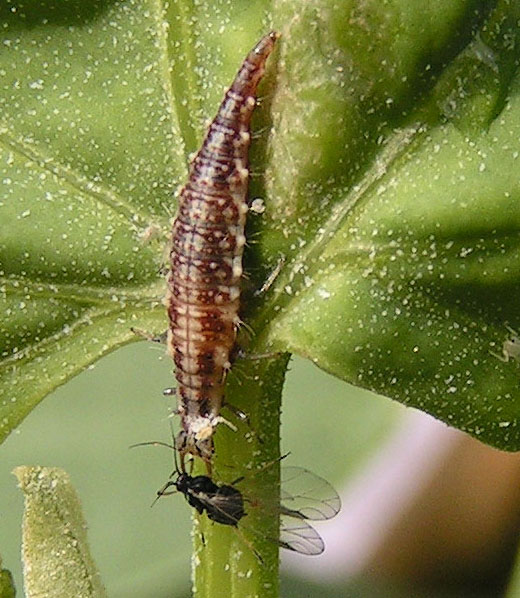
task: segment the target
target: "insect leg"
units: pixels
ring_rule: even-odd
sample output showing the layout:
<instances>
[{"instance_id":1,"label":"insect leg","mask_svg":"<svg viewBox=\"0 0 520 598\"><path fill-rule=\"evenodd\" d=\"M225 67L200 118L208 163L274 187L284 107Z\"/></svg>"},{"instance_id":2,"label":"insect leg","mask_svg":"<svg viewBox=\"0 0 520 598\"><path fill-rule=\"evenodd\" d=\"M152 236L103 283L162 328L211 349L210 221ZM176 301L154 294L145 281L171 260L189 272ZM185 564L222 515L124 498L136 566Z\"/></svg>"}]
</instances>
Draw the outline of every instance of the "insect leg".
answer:
<instances>
[{"instance_id":1,"label":"insect leg","mask_svg":"<svg viewBox=\"0 0 520 598\"><path fill-rule=\"evenodd\" d=\"M160 498L177 493L177 489L176 489L172 491L167 491L168 487L175 486L175 483L171 480L169 480L164 486L157 491L156 496L156 497L150 506L151 507L153 507Z\"/></svg>"},{"instance_id":2,"label":"insect leg","mask_svg":"<svg viewBox=\"0 0 520 598\"><path fill-rule=\"evenodd\" d=\"M242 481L246 477L243 475L241 476L240 476L231 482L229 485L233 486L237 484Z\"/></svg>"},{"instance_id":3,"label":"insect leg","mask_svg":"<svg viewBox=\"0 0 520 598\"><path fill-rule=\"evenodd\" d=\"M196 510L192 512L193 520L193 532L199 534L202 546L204 549L206 546L206 539L204 533L202 529L202 521L201 514Z\"/></svg>"},{"instance_id":4,"label":"insect leg","mask_svg":"<svg viewBox=\"0 0 520 598\"><path fill-rule=\"evenodd\" d=\"M172 486L175 486L175 483L173 481L169 480L162 488L157 491L157 494L158 498L164 496L166 496L174 494L178 492L177 489L176 489L172 491L168 491L166 490Z\"/></svg>"},{"instance_id":5,"label":"insect leg","mask_svg":"<svg viewBox=\"0 0 520 598\"><path fill-rule=\"evenodd\" d=\"M238 527L234 527L235 532L239 537L243 543L247 545L247 546L253 553L260 563L261 565L265 565L265 563L259 552L256 550L251 542L245 535Z\"/></svg>"}]
</instances>

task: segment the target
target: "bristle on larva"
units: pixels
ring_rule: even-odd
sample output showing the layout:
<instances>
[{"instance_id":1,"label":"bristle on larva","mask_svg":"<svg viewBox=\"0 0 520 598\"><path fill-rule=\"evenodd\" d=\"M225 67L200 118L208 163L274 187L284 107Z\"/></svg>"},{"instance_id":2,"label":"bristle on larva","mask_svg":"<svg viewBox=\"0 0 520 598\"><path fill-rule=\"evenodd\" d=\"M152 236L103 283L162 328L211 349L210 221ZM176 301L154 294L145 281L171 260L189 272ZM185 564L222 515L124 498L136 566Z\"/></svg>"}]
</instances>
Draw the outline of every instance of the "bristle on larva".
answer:
<instances>
[{"instance_id":1,"label":"bristle on larva","mask_svg":"<svg viewBox=\"0 0 520 598\"><path fill-rule=\"evenodd\" d=\"M178 212L173 225L167 303L169 320L168 347L176 368L178 406L177 411L181 417L181 430L176 439L176 447L180 453L183 472L185 456L190 453L203 459L210 470L213 451L213 433L218 423L225 422L220 413L224 398L224 382L230 367L239 322L240 288L242 273L242 258L245 241L244 228L248 209L247 194L249 177L248 154L250 143L250 122L255 105L257 88L265 70L265 64L280 34L270 31L247 55L210 126L200 149L191 163L188 181L180 193Z\"/></svg>"}]
</instances>

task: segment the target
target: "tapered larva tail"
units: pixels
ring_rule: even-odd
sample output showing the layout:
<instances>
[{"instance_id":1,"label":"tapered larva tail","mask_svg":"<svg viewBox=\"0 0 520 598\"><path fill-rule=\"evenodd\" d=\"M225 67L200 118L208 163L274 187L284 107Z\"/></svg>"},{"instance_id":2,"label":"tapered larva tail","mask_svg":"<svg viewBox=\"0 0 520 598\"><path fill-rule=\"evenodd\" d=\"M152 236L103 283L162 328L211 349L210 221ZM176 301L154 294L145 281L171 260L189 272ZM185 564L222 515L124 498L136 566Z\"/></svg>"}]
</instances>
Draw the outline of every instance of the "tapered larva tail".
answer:
<instances>
[{"instance_id":1,"label":"tapered larva tail","mask_svg":"<svg viewBox=\"0 0 520 598\"><path fill-rule=\"evenodd\" d=\"M257 87L264 73L266 62L280 34L271 31L249 52L227 92L198 152L191 164L188 181L180 193L178 212L173 225L167 303L169 321L168 346L176 368L178 411L181 417L181 430L175 442L181 456L181 465L184 471L184 457L189 453L200 457L210 466L213 449L213 433L217 423L225 421L219 414L223 403L225 378L229 370L239 322L240 290L243 250L245 242L244 228L248 209L247 194L249 177L248 154L250 143L250 123L256 101Z\"/></svg>"}]
</instances>

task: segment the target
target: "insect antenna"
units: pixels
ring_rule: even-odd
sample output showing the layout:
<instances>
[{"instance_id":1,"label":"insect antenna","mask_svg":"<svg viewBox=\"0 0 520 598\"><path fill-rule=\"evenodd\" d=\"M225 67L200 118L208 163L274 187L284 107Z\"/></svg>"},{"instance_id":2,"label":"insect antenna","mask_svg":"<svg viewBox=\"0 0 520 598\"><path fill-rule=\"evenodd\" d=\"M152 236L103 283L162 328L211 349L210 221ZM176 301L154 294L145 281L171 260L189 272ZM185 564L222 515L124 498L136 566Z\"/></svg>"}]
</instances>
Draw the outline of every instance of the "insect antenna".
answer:
<instances>
[{"instance_id":1,"label":"insect antenna","mask_svg":"<svg viewBox=\"0 0 520 598\"><path fill-rule=\"evenodd\" d=\"M180 474L176 459L176 450L174 446L162 441L147 441L130 445L129 448L133 448L145 446L163 446L172 450L174 454L174 473ZM164 486L157 491L157 495L152 503L151 503L150 507L153 507L156 503L162 496L174 494L178 491L176 490L168 492L166 490L172 486L175 486L175 482L169 479Z\"/></svg>"},{"instance_id":2,"label":"insect antenna","mask_svg":"<svg viewBox=\"0 0 520 598\"><path fill-rule=\"evenodd\" d=\"M181 473L181 469L177 460L177 450L175 444L175 437L172 423L171 419L169 419L169 423L170 433L172 441L172 445L166 445L173 450L173 456L174 472L178 475L182 474Z\"/></svg>"},{"instance_id":3,"label":"insect antenna","mask_svg":"<svg viewBox=\"0 0 520 598\"><path fill-rule=\"evenodd\" d=\"M174 446L170 445L170 444L160 441L146 441L148 442L143 442L130 445L129 449L130 448L134 448L142 446L164 446L170 449L175 450Z\"/></svg>"}]
</instances>

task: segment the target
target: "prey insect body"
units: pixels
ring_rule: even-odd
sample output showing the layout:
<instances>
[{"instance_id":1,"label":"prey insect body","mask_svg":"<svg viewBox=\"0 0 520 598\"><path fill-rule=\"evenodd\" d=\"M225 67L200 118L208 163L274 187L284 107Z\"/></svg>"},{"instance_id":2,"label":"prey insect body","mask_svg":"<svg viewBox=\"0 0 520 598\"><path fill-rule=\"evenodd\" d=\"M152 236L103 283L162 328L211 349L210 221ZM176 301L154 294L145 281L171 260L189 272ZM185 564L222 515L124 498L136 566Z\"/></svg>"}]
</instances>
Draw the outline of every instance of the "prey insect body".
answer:
<instances>
[{"instance_id":1,"label":"prey insect body","mask_svg":"<svg viewBox=\"0 0 520 598\"><path fill-rule=\"evenodd\" d=\"M242 523L243 518L254 509L262 509L273 516L280 518L280 537L272 540L278 543L280 547L306 555L317 555L323 552L325 546L320 534L307 522L334 518L341 508L341 501L335 490L326 480L307 470L299 467L284 467L281 471L281 496L275 505L263 503L260 499L248 496L236 487L244 479L244 475L229 484L219 484L206 475L193 476L177 470L173 473L170 480L157 493L158 498L178 492L183 494L188 503L200 514L205 513L209 519L217 523L248 530L255 535L265 537L264 532Z\"/></svg>"}]
</instances>

